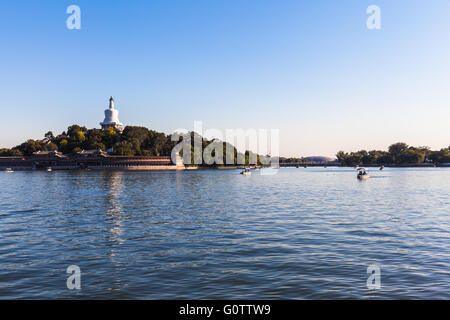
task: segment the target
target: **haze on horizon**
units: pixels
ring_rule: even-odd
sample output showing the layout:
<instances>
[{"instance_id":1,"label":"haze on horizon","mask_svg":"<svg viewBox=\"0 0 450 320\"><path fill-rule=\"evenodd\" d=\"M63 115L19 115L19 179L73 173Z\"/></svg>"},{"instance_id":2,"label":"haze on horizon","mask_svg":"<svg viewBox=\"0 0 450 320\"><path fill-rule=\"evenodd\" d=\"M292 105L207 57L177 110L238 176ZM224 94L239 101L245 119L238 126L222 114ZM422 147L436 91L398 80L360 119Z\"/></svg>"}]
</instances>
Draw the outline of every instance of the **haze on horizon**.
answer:
<instances>
[{"instance_id":1,"label":"haze on horizon","mask_svg":"<svg viewBox=\"0 0 450 320\"><path fill-rule=\"evenodd\" d=\"M400 141L417 146L427 145L435 150L450 145L450 43L447 38L450 27L450 1L438 0L432 2L400 0L396 1L360 0L300 2L295 0L277 1L202 0L194 1L66 1L50 0L41 2L18 0L0 4L1 71L0 76L2 125L0 129L0 147L12 147L28 139L41 139L48 130L58 134L74 123L98 128L110 95L114 96L121 121L126 125L139 125L167 133L179 128L193 129L194 121L201 120L206 128L280 129L280 155L296 157L318 155L333 157L338 150L385 149L392 143ZM67 30L66 25L66 7L76 3L81 9L81 30ZM373 3L381 8L381 30L368 30L366 8Z\"/></svg>"}]
</instances>

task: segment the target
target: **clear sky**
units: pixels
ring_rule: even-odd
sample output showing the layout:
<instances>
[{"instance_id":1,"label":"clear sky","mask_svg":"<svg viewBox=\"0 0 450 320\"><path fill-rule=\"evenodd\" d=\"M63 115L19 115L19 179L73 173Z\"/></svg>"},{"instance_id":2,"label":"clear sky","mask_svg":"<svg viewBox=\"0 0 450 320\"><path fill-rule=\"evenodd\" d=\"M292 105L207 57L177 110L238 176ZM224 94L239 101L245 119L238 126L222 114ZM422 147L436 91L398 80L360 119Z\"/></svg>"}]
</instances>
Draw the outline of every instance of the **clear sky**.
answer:
<instances>
[{"instance_id":1,"label":"clear sky","mask_svg":"<svg viewBox=\"0 0 450 320\"><path fill-rule=\"evenodd\" d=\"M105 1L79 0L5 1L0 1L0 147L12 147L29 138L39 139L49 130L59 134L73 123L98 128L110 95L114 96L121 120L126 125L140 125L168 133L177 128L193 129L194 120L202 120L205 128L280 128L280 151L283 156L334 155L338 150L385 149L393 142L402 141L412 145L427 145L435 149L450 145L450 1L380 0L305 1L295 0L151 0ZM66 7L76 3L81 9L81 30L67 30L66 25ZM381 30L368 30L366 8L373 3L381 8Z\"/></svg>"}]
</instances>

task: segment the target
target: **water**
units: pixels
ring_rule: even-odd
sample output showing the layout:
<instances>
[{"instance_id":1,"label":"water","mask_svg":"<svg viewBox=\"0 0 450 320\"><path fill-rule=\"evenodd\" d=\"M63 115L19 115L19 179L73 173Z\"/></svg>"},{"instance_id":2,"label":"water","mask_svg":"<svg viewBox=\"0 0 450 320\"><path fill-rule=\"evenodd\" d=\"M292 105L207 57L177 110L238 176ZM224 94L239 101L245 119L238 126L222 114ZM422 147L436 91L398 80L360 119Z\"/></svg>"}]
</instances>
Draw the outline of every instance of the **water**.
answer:
<instances>
[{"instance_id":1,"label":"water","mask_svg":"<svg viewBox=\"0 0 450 320\"><path fill-rule=\"evenodd\" d=\"M372 170L370 180L358 182L354 168L282 168L277 175L265 176L255 172L247 177L232 171L215 170L172 172L72 171L0 173L0 298L74 298L221 299L402 298L450 298L450 170L442 168ZM78 265L81 269L81 290L69 290L66 286L68 265ZM366 285L369 264L377 264L381 269L381 290L369 290Z\"/></svg>"}]
</instances>

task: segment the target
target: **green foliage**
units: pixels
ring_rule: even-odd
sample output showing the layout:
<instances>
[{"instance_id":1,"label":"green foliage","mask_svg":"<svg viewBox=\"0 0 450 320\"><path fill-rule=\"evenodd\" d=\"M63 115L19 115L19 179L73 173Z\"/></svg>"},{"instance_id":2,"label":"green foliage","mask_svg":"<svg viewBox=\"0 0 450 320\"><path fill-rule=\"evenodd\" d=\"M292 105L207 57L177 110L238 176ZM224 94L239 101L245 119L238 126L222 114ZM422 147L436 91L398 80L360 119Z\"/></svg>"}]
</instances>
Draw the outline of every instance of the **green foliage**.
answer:
<instances>
[{"instance_id":1,"label":"green foliage","mask_svg":"<svg viewBox=\"0 0 450 320\"><path fill-rule=\"evenodd\" d=\"M34 152L39 151L59 151L65 154L75 154L83 150L101 150L105 151L112 148L115 155L130 156L137 156L141 155L150 156L171 156L172 149L182 140L176 141L172 141L171 136L142 127L134 126L127 126L122 133L113 128L109 128L105 130L95 129L89 129L75 124L68 127L66 131L55 137L51 131L47 132L44 140L29 140L11 149L0 149L0 156L25 155L30 155ZM236 148L230 144L215 139L215 145L212 149L211 156L216 157L215 150L219 151L217 157L221 157L223 152L223 164L237 164L239 158L243 159L247 166L252 159L256 159L258 164L260 164L260 156L251 152L247 151L243 154L238 152ZM202 151L213 142L204 138L195 132L190 132L191 140L190 150L192 163L203 163L203 153L197 155L201 159L194 159L194 138L201 140ZM232 150L229 161L227 161L227 150Z\"/></svg>"},{"instance_id":2,"label":"green foliage","mask_svg":"<svg viewBox=\"0 0 450 320\"><path fill-rule=\"evenodd\" d=\"M410 164L421 164L428 160L432 161L435 163L443 163L450 159L445 156L449 154L449 149L441 149L441 151L431 151L429 147L423 146L417 147L409 146L405 143L400 142L390 145L387 151L372 150L368 152L364 150L359 150L361 151L346 153L340 150L336 155L337 161L343 165L351 166L358 165L376 164L380 165L387 164L395 164L399 165Z\"/></svg>"},{"instance_id":3,"label":"green foliage","mask_svg":"<svg viewBox=\"0 0 450 320\"><path fill-rule=\"evenodd\" d=\"M12 156L22 156L23 154L20 150L16 149L13 149L4 148L0 149L0 155L1 157Z\"/></svg>"},{"instance_id":4,"label":"green foliage","mask_svg":"<svg viewBox=\"0 0 450 320\"><path fill-rule=\"evenodd\" d=\"M280 157L279 160L280 163L302 163L307 162L307 160L302 158L290 157L288 158L284 157Z\"/></svg>"},{"instance_id":5,"label":"green foliage","mask_svg":"<svg viewBox=\"0 0 450 320\"><path fill-rule=\"evenodd\" d=\"M408 149L408 145L405 143L400 142L393 144L388 148L389 153L393 158L395 162L397 158L398 157L403 153L405 153Z\"/></svg>"},{"instance_id":6,"label":"green foliage","mask_svg":"<svg viewBox=\"0 0 450 320\"><path fill-rule=\"evenodd\" d=\"M135 149L132 143L131 143L127 141L122 141L116 145L114 149L116 155L129 156L134 156L135 154Z\"/></svg>"},{"instance_id":7,"label":"green foliage","mask_svg":"<svg viewBox=\"0 0 450 320\"><path fill-rule=\"evenodd\" d=\"M87 131L86 127L81 127L78 125L75 124L69 127L68 126L67 135L70 137L74 137L75 134L80 131L82 132L86 132Z\"/></svg>"},{"instance_id":8,"label":"green foliage","mask_svg":"<svg viewBox=\"0 0 450 320\"><path fill-rule=\"evenodd\" d=\"M86 139L86 138L83 132L81 131L77 131L74 136L75 141L80 144L84 142Z\"/></svg>"},{"instance_id":9,"label":"green foliage","mask_svg":"<svg viewBox=\"0 0 450 320\"><path fill-rule=\"evenodd\" d=\"M52 131L48 131L45 135L45 138L49 140L50 140L54 139L54 135L53 135Z\"/></svg>"},{"instance_id":10,"label":"green foliage","mask_svg":"<svg viewBox=\"0 0 450 320\"><path fill-rule=\"evenodd\" d=\"M82 151L82 149L78 147L74 147L76 148L72 149L72 154L76 154Z\"/></svg>"},{"instance_id":11,"label":"green foliage","mask_svg":"<svg viewBox=\"0 0 450 320\"><path fill-rule=\"evenodd\" d=\"M27 156L31 155L35 152L40 151L53 151L57 150L58 146L56 144L49 142L51 143L46 143L42 141L38 140L34 140L30 139L20 145L13 148L12 150L18 150L16 151L12 151L16 153L16 154L21 153Z\"/></svg>"},{"instance_id":12,"label":"green foliage","mask_svg":"<svg viewBox=\"0 0 450 320\"><path fill-rule=\"evenodd\" d=\"M122 138L125 140L137 139L138 140L140 144L144 144L148 142L149 138L150 130L144 127L132 126L126 126L122 134Z\"/></svg>"},{"instance_id":13,"label":"green foliage","mask_svg":"<svg viewBox=\"0 0 450 320\"><path fill-rule=\"evenodd\" d=\"M431 160L435 163L437 164L446 163L450 163L450 147L448 148L444 148L439 151L432 151L428 157Z\"/></svg>"}]
</instances>

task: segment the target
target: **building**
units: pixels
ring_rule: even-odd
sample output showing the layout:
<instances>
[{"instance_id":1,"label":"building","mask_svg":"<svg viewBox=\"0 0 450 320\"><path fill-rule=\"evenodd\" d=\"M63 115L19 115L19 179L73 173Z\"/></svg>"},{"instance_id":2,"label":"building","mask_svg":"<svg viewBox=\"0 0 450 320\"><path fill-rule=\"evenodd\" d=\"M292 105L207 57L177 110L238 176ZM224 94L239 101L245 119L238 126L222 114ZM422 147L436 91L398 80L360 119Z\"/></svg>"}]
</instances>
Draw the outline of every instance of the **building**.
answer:
<instances>
[{"instance_id":1,"label":"building","mask_svg":"<svg viewBox=\"0 0 450 320\"><path fill-rule=\"evenodd\" d=\"M52 168L54 170L83 169L110 169L133 170L185 170L182 160L177 158L176 163L172 162L171 157L167 156L116 156L110 155L100 150L83 150L75 154L63 155L58 152L35 152L32 156L9 157L0 157L0 171L10 167L14 170L27 170Z\"/></svg>"},{"instance_id":2,"label":"building","mask_svg":"<svg viewBox=\"0 0 450 320\"><path fill-rule=\"evenodd\" d=\"M96 157L94 156L101 157L107 157L108 155L108 153L104 151L100 150L82 150L76 154L81 157Z\"/></svg>"},{"instance_id":3,"label":"building","mask_svg":"<svg viewBox=\"0 0 450 320\"><path fill-rule=\"evenodd\" d=\"M113 97L110 97L109 102L109 108L104 111L105 115L105 119L99 124L101 125L103 130L105 130L112 127L113 128L121 132L123 131L123 126L120 122L118 118L119 111L118 110L114 108L114 101Z\"/></svg>"},{"instance_id":4,"label":"building","mask_svg":"<svg viewBox=\"0 0 450 320\"><path fill-rule=\"evenodd\" d=\"M61 152L55 151L36 151L38 152L33 152L33 156L36 158L46 158L50 157L65 158L65 157Z\"/></svg>"}]
</instances>

